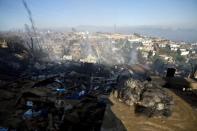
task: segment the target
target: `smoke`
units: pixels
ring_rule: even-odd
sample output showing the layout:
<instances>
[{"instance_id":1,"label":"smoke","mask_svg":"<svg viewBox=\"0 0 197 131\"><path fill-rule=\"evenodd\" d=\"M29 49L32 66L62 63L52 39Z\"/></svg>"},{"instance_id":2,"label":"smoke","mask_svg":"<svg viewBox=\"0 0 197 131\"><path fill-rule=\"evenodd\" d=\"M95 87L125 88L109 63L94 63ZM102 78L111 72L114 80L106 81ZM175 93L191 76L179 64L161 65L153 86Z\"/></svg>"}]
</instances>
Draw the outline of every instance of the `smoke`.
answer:
<instances>
[{"instance_id":1,"label":"smoke","mask_svg":"<svg viewBox=\"0 0 197 131\"><path fill-rule=\"evenodd\" d=\"M64 55L69 55L74 56L76 57L72 57L77 60L86 58L86 57L90 56L95 57L95 58L99 63L111 65L122 64L136 64L138 61L136 48L131 47L131 43L126 40L121 40L114 42L113 43L111 39L104 38L106 39L100 39L92 40L92 39L88 37L92 35L87 33L83 35L84 39L75 39L77 38L74 33L65 38L64 36L65 34L58 33L53 32L52 34L46 34L42 37L43 41L42 46L45 46L45 49L48 53L49 57L53 60L57 60L63 58ZM37 42L37 46L41 49L39 42L37 38L37 34L34 21L32 15L32 13L25 0L22 0L24 6L27 12L29 20L31 24L31 28L30 29L28 25L25 25L25 28L28 34L28 36L32 38L33 37L35 38ZM34 42L32 46L31 44L31 47L36 46ZM79 47L75 46L77 45L81 45ZM33 36L32 34L33 31ZM71 38L74 37L73 39ZM79 48L81 49L76 49Z\"/></svg>"},{"instance_id":2,"label":"smoke","mask_svg":"<svg viewBox=\"0 0 197 131\"><path fill-rule=\"evenodd\" d=\"M115 65L118 64L128 64L130 65L138 63L138 55L136 47L131 47L132 43L126 41L126 40L120 42L113 43L110 41L105 40L107 41L102 41L103 43L103 47L102 45L101 47L99 42L94 46L93 50L93 52L95 47L96 49L96 51L99 56L97 59L99 59L99 62L103 64Z\"/></svg>"},{"instance_id":3,"label":"smoke","mask_svg":"<svg viewBox=\"0 0 197 131\"><path fill-rule=\"evenodd\" d=\"M122 64L129 64L129 65L137 63L138 61L136 48L131 48L131 43L126 40L120 40L115 42L108 38L100 39L91 39L91 34L87 33L84 34L83 39L79 38L76 37L78 36L74 33L67 36L66 37L64 33L56 32L42 34L36 31L35 22L34 23L32 12L29 7L26 1L27 0L22 0L24 7L27 12L28 18L30 22L31 26L26 25L25 23L25 29L27 33L31 40L28 45L30 49L39 51L44 50L48 53L48 55L51 59L52 60L57 60L63 58L64 55L69 55L74 56L76 57L72 57L76 60L83 59L89 56L95 57L95 58L99 63L111 65ZM39 40L38 37L38 33L39 35ZM42 41L42 45L40 44Z\"/></svg>"},{"instance_id":4,"label":"smoke","mask_svg":"<svg viewBox=\"0 0 197 131\"><path fill-rule=\"evenodd\" d=\"M91 43L90 43L87 41L83 43L82 44L81 48L82 46L81 50L83 55L83 57L87 57L88 55L95 56L97 56L95 54L97 53L94 51L92 46Z\"/></svg>"},{"instance_id":5,"label":"smoke","mask_svg":"<svg viewBox=\"0 0 197 131\"><path fill-rule=\"evenodd\" d=\"M128 64L131 65L138 63L138 53L136 49L137 48L133 48L130 53L130 59Z\"/></svg>"}]
</instances>

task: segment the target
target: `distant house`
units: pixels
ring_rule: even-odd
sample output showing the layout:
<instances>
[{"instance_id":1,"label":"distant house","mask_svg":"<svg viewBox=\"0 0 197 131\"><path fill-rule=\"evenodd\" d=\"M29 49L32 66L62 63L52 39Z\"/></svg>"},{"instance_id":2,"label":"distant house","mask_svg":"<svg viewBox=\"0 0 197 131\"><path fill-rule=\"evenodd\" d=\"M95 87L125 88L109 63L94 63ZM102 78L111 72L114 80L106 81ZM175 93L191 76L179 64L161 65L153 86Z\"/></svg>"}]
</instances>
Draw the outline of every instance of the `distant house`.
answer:
<instances>
[{"instance_id":1,"label":"distant house","mask_svg":"<svg viewBox=\"0 0 197 131\"><path fill-rule=\"evenodd\" d=\"M186 51L186 49L180 49L181 53L182 52Z\"/></svg>"},{"instance_id":2,"label":"distant house","mask_svg":"<svg viewBox=\"0 0 197 131\"><path fill-rule=\"evenodd\" d=\"M95 63L97 62L97 61L96 57L95 57L90 54L84 59L80 59L80 62Z\"/></svg>"},{"instance_id":3,"label":"distant house","mask_svg":"<svg viewBox=\"0 0 197 131\"><path fill-rule=\"evenodd\" d=\"M171 63L175 62L173 61L173 57L171 56L163 55L159 55L162 59L170 63Z\"/></svg>"},{"instance_id":4,"label":"distant house","mask_svg":"<svg viewBox=\"0 0 197 131\"><path fill-rule=\"evenodd\" d=\"M146 51L153 51L154 49L154 47L152 41L146 41L142 42L143 44L143 50Z\"/></svg>"},{"instance_id":5,"label":"distant house","mask_svg":"<svg viewBox=\"0 0 197 131\"><path fill-rule=\"evenodd\" d=\"M194 50L190 53L195 54L196 54L196 50L195 52Z\"/></svg>"},{"instance_id":6,"label":"distant house","mask_svg":"<svg viewBox=\"0 0 197 131\"><path fill-rule=\"evenodd\" d=\"M189 54L189 53L190 52L185 49L180 49L181 53L180 55L185 56Z\"/></svg>"},{"instance_id":7,"label":"distant house","mask_svg":"<svg viewBox=\"0 0 197 131\"><path fill-rule=\"evenodd\" d=\"M185 56L189 54L189 51L185 51L180 53L182 54L180 55Z\"/></svg>"},{"instance_id":8,"label":"distant house","mask_svg":"<svg viewBox=\"0 0 197 131\"><path fill-rule=\"evenodd\" d=\"M165 44L161 43L163 44L159 44L158 43L159 47L164 48L166 47L166 44Z\"/></svg>"},{"instance_id":9,"label":"distant house","mask_svg":"<svg viewBox=\"0 0 197 131\"><path fill-rule=\"evenodd\" d=\"M170 47L171 51L177 51L178 49L179 47L180 49L180 45L178 44L170 44Z\"/></svg>"},{"instance_id":10,"label":"distant house","mask_svg":"<svg viewBox=\"0 0 197 131\"><path fill-rule=\"evenodd\" d=\"M128 41L131 42L140 42L144 39L140 38L130 39L129 37Z\"/></svg>"},{"instance_id":11,"label":"distant house","mask_svg":"<svg viewBox=\"0 0 197 131\"><path fill-rule=\"evenodd\" d=\"M147 59L148 57L148 52L141 52L143 57Z\"/></svg>"},{"instance_id":12,"label":"distant house","mask_svg":"<svg viewBox=\"0 0 197 131\"><path fill-rule=\"evenodd\" d=\"M72 60L72 56L70 55L64 55L63 58L63 60Z\"/></svg>"}]
</instances>

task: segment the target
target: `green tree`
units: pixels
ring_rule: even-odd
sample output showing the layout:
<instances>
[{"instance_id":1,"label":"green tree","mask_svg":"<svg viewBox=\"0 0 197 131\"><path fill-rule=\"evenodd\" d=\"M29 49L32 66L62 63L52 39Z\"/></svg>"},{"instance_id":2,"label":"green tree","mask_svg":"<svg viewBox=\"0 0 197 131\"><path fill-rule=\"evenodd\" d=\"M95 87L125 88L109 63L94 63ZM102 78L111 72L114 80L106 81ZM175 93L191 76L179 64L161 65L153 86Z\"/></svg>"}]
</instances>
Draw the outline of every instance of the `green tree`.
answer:
<instances>
[{"instance_id":1,"label":"green tree","mask_svg":"<svg viewBox=\"0 0 197 131\"><path fill-rule=\"evenodd\" d=\"M165 48L165 52L168 53L172 52L171 51L171 49L170 45L167 44Z\"/></svg>"},{"instance_id":2,"label":"green tree","mask_svg":"<svg viewBox=\"0 0 197 131\"><path fill-rule=\"evenodd\" d=\"M181 55L181 53L180 49L177 49L177 54L180 55Z\"/></svg>"},{"instance_id":3,"label":"green tree","mask_svg":"<svg viewBox=\"0 0 197 131\"><path fill-rule=\"evenodd\" d=\"M148 59L150 59L152 57L153 53L153 51L149 51L148 54Z\"/></svg>"},{"instance_id":4,"label":"green tree","mask_svg":"<svg viewBox=\"0 0 197 131\"><path fill-rule=\"evenodd\" d=\"M160 58L155 58L155 60L153 62L152 66L153 70L159 72L159 73L163 73L165 68L165 62Z\"/></svg>"},{"instance_id":5,"label":"green tree","mask_svg":"<svg viewBox=\"0 0 197 131\"><path fill-rule=\"evenodd\" d=\"M176 53L174 56L175 61L178 62L185 62L186 61L185 57L180 55L181 54Z\"/></svg>"}]
</instances>

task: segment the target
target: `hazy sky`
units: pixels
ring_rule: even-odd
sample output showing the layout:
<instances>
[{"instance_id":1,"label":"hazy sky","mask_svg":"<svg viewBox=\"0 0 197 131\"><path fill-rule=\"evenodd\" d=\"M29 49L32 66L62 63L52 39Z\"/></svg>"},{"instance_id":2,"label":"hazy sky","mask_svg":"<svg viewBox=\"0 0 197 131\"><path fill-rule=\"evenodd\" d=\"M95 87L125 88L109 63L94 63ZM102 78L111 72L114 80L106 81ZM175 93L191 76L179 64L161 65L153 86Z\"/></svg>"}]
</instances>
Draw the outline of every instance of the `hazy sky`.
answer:
<instances>
[{"instance_id":1,"label":"hazy sky","mask_svg":"<svg viewBox=\"0 0 197 131\"><path fill-rule=\"evenodd\" d=\"M33 16L36 26L40 28L55 27L73 26L82 25L113 26L115 24L118 26L134 26L145 25L171 27L180 28L197 28L197 0L26 0L27 3L32 12ZM0 0L0 30L4 30L16 28L24 28L24 24L29 24L28 16L26 11L22 4L22 0Z\"/></svg>"}]
</instances>

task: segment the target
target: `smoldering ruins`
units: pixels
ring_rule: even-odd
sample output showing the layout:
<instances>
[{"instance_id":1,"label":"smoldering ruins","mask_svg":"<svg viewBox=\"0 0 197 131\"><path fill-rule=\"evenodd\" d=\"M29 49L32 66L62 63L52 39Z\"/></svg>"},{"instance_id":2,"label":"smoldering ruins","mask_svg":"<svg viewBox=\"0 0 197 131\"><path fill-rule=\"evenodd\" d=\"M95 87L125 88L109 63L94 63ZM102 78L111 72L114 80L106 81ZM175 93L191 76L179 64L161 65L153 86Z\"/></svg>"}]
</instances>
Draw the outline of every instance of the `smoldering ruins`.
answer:
<instances>
[{"instance_id":1,"label":"smoldering ruins","mask_svg":"<svg viewBox=\"0 0 197 131\"><path fill-rule=\"evenodd\" d=\"M171 107L173 104L172 98L160 86L149 81L144 82L148 76L143 76L140 81L137 77L132 75L130 70L124 68L124 72L119 66L115 67L108 67L101 64L71 62L73 61L58 65L53 64L49 69L45 69L44 74L36 75L36 72L41 72L37 68L32 72L33 74L27 74L1 86L1 106L1 124L5 127L9 127L10 129L23 130L83 130L100 130L101 128L106 106L110 104L108 97L111 95L118 99L135 108L137 112L143 114L147 117L158 116L162 116L169 117L171 114ZM47 72L47 70L52 72Z\"/></svg>"},{"instance_id":2,"label":"smoldering ruins","mask_svg":"<svg viewBox=\"0 0 197 131\"><path fill-rule=\"evenodd\" d=\"M114 117L113 113L109 116L111 111L110 107L120 103L131 108L127 110L128 114L133 112L138 117L142 116L147 119L156 118L166 119L172 116L175 105L172 93L167 89L174 79L173 72L167 73L166 77L157 76L150 67L141 64L137 50L137 43L129 44L125 42L118 48L111 44L102 45L99 47L91 44L91 40L84 39L79 47L72 39L70 45L62 48L71 54L64 55L60 54L50 55L54 52L45 52L44 46L40 55L32 53L32 49L25 45L27 41L17 37L20 41L13 44L12 40L8 41L6 48L1 48L4 53L10 53L12 56L6 64L5 57L1 68L2 72L1 76L1 92L0 99L1 105L0 116L1 129L6 130L67 130L71 131L80 130L85 130L89 131L98 130L110 130L115 129L120 130L127 130L120 126L122 122L118 123L120 129L112 126L111 129L107 126L110 120ZM34 52L40 51L39 48L33 48ZM31 44L34 44L34 40L30 38ZM19 45L23 43L18 49L15 45ZM12 64L12 66L4 66L7 64ZM184 88L191 89L185 85ZM75 45L80 48L78 50ZM82 58L76 58L80 56Z\"/></svg>"},{"instance_id":3,"label":"smoldering ruins","mask_svg":"<svg viewBox=\"0 0 197 131\"><path fill-rule=\"evenodd\" d=\"M196 111L196 93L197 85L195 79L188 79L184 77L176 77L176 72L181 72L170 65L165 64L160 59L152 60L155 52L143 54L141 50L143 44L146 44L153 39L157 43L157 39L144 36L138 34L126 35L115 33L106 33L98 32L78 31L74 27L69 31L65 32L50 30L40 30L36 28L31 10L25 0L23 4L27 13L30 24L25 24L24 30L16 33L10 32L0 34L0 82L0 130L6 131L10 130L21 131L41 131L45 130L56 131L76 131L83 130L87 131L140 130L164 130L168 129L193 130L197 120ZM193 69L193 78L195 75L195 65ZM187 116L182 120L181 116L183 114ZM144 56L150 57L151 61L145 58ZM179 126L181 121L184 126ZM159 46L153 46L157 50ZM187 74L187 71L181 74Z\"/></svg>"}]
</instances>

